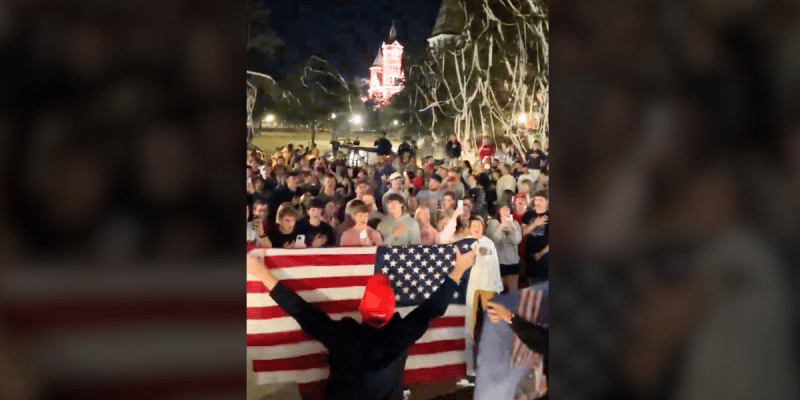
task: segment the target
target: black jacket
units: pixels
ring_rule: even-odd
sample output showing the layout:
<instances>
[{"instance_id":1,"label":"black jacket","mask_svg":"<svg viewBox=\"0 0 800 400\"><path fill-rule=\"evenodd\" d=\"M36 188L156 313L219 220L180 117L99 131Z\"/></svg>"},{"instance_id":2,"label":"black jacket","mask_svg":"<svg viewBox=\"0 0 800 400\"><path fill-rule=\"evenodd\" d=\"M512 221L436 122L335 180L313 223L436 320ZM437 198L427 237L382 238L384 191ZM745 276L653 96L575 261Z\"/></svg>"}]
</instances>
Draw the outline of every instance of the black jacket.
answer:
<instances>
[{"instance_id":1,"label":"black jacket","mask_svg":"<svg viewBox=\"0 0 800 400\"><path fill-rule=\"evenodd\" d=\"M424 334L430 321L444 314L458 286L451 278L447 277L437 290L404 318L396 313L387 325L379 329L360 324L352 318L346 317L337 322L279 283L269 294L283 310L296 319L306 333L323 344L328 349L331 375L328 382L327 397L331 399L357 399L398 400L403 398L402 379L409 348Z\"/></svg>"}]
</instances>

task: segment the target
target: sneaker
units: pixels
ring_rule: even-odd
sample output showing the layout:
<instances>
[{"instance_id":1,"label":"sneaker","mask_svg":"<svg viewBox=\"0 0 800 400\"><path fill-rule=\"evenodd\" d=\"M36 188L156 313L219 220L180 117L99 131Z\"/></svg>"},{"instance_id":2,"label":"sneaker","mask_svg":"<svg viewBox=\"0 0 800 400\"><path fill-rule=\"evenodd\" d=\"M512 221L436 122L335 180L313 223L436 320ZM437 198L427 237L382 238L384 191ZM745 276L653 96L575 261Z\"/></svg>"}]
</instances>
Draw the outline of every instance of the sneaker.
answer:
<instances>
[{"instance_id":1,"label":"sneaker","mask_svg":"<svg viewBox=\"0 0 800 400\"><path fill-rule=\"evenodd\" d=\"M463 379L461 380L456 384L459 388L470 387L474 386L474 377L472 380L468 379Z\"/></svg>"}]
</instances>

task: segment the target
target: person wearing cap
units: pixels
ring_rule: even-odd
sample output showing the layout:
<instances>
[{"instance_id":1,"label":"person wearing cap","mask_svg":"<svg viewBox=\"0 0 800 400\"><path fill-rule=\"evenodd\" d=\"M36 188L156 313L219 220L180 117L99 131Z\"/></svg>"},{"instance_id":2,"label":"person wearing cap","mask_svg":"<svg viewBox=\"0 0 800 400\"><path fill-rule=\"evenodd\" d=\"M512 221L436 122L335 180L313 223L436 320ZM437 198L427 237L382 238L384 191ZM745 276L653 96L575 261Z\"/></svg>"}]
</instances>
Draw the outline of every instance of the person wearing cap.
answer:
<instances>
[{"instance_id":1,"label":"person wearing cap","mask_svg":"<svg viewBox=\"0 0 800 400\"><path fill-rule=\"evenodd\" d=\"M383 208L384 213L387 213L387 196L392 193L402 195L404 203L408 197L408 191L407 182L404 186L404 178L402 174L398 172L393 172L389 177L389 188L384 194L381 199L381 204Z\"/></svg>"},{"instance_id":2,"label":"person wearing cap","mask_svg":"<svg viewBox=\"0 0 800 400\"><path fill-rule=\"evenodd\" d=\"M529 207L530 202L528 198L529 197L527 193L519 193L513 196L512 205L513 209L512 216L516 222L522 226L522 222L523 216L529 211ZM523 232L523 236L524 235L530 232Z\"/></svg>"},{"instance_id":3,"label":"person wearing cap","mask_svg":"<svg viewBox=\"0 0 800 400\"><path fill-rule=\"evenodd\" d=\"M405 212L404 207L405 200L399 193L391 193L386 196L384 196L386 215L377 226L377 229L382 235L387 246L396 246L417 245L421 244L421 237L419 225L415 219Z\"/></svg>"},{"instance_id":4,"label":"person wearing cap","mask_svg":"<svg viewBox=\"0 0 800 400\"><path fill-rule=\"evenodd\" d=\"M403 400L402 380L409 348L424 335L431 320L443 316L464 274L473 264L475 257L474 250L462 255L456 247L456 255L453 267L435 292L403 318L395 310L395 293L388 278L382 274L377 274L369 278L359 308L362 319L361 324L349 316L335 321L282 284L264 264L264 250L252 250L247 257L247 272L263 282L269 292L270 297L288 314L296 320L306 334L323 344L327 348L331 374L328 379L325 397L339 399L366 399Z\"/></svg>"}]
</instances>

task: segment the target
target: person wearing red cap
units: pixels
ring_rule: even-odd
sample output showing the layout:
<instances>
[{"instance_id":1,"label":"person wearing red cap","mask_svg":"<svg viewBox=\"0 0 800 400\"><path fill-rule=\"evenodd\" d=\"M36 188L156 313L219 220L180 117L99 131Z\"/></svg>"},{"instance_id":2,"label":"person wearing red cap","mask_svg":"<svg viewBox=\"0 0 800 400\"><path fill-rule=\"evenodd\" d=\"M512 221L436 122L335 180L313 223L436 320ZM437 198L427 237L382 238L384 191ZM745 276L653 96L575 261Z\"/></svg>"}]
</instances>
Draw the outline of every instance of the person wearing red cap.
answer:
<instances>
[{"instance_id":1,"label":"person wearing red cap","mask_svg":"<svg viewBox=\"0 0 800 400\"><path fill-rule=\"evenodd\" d=\"M530 203L525 193L519 193L514 196L512 201L513 209L512 216L517 223L522 224L522 217L529 211L528 206Z\"/></svg>"},{"instance_id":2,"label":"person wearing red cap","mask_svg":"<svg viewBox=\"0 0 800 400\"><path fill-rule=\"evenodd\" d=\"M328 381L326 397L332 399L364 399L403 400L402 379L409 348L426 332L430 321L444 314L465 272L473 265L475 258L474 250L461 255L457 247L454 267L435 292L404 318L395 312L395 294L388 278L382 274L376 274L369 279L359 309L362 316L362 324L348 317L335 321L280 283L265 265L262 251L256 250L247 255L247 272L262 281L277 304L288 314L295 318L303 330L314 339L319 341L328 349L331 375Z\"/></svg>"}]
</instances>

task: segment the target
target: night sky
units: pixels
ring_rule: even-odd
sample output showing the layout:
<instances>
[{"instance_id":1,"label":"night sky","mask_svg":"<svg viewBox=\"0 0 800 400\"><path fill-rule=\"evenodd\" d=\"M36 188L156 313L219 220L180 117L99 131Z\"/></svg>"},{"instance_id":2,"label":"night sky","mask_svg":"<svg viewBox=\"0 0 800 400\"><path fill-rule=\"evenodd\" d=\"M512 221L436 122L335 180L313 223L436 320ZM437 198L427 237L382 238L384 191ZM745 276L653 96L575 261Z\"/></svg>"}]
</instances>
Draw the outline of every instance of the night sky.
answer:
<instances>
[{"instance_id":1,"label":"night sky","mask_svg":"<svg viewBox=\"0 0 800 400\"><path fill-rule=\"evenodd\" d=\"M397 28L399 42L405 46L424 47L435 23L441 0L267 0L266 4L272 12L271 22L273 30L286 42L285 57L274 65L281 73L289 73L297 63L306 61L312 54L328 60L348 79L356 76L369 77L368 68L374 60L381 45L381 41L387 39L393 18Z\"/></svg>"}]
</instances>

